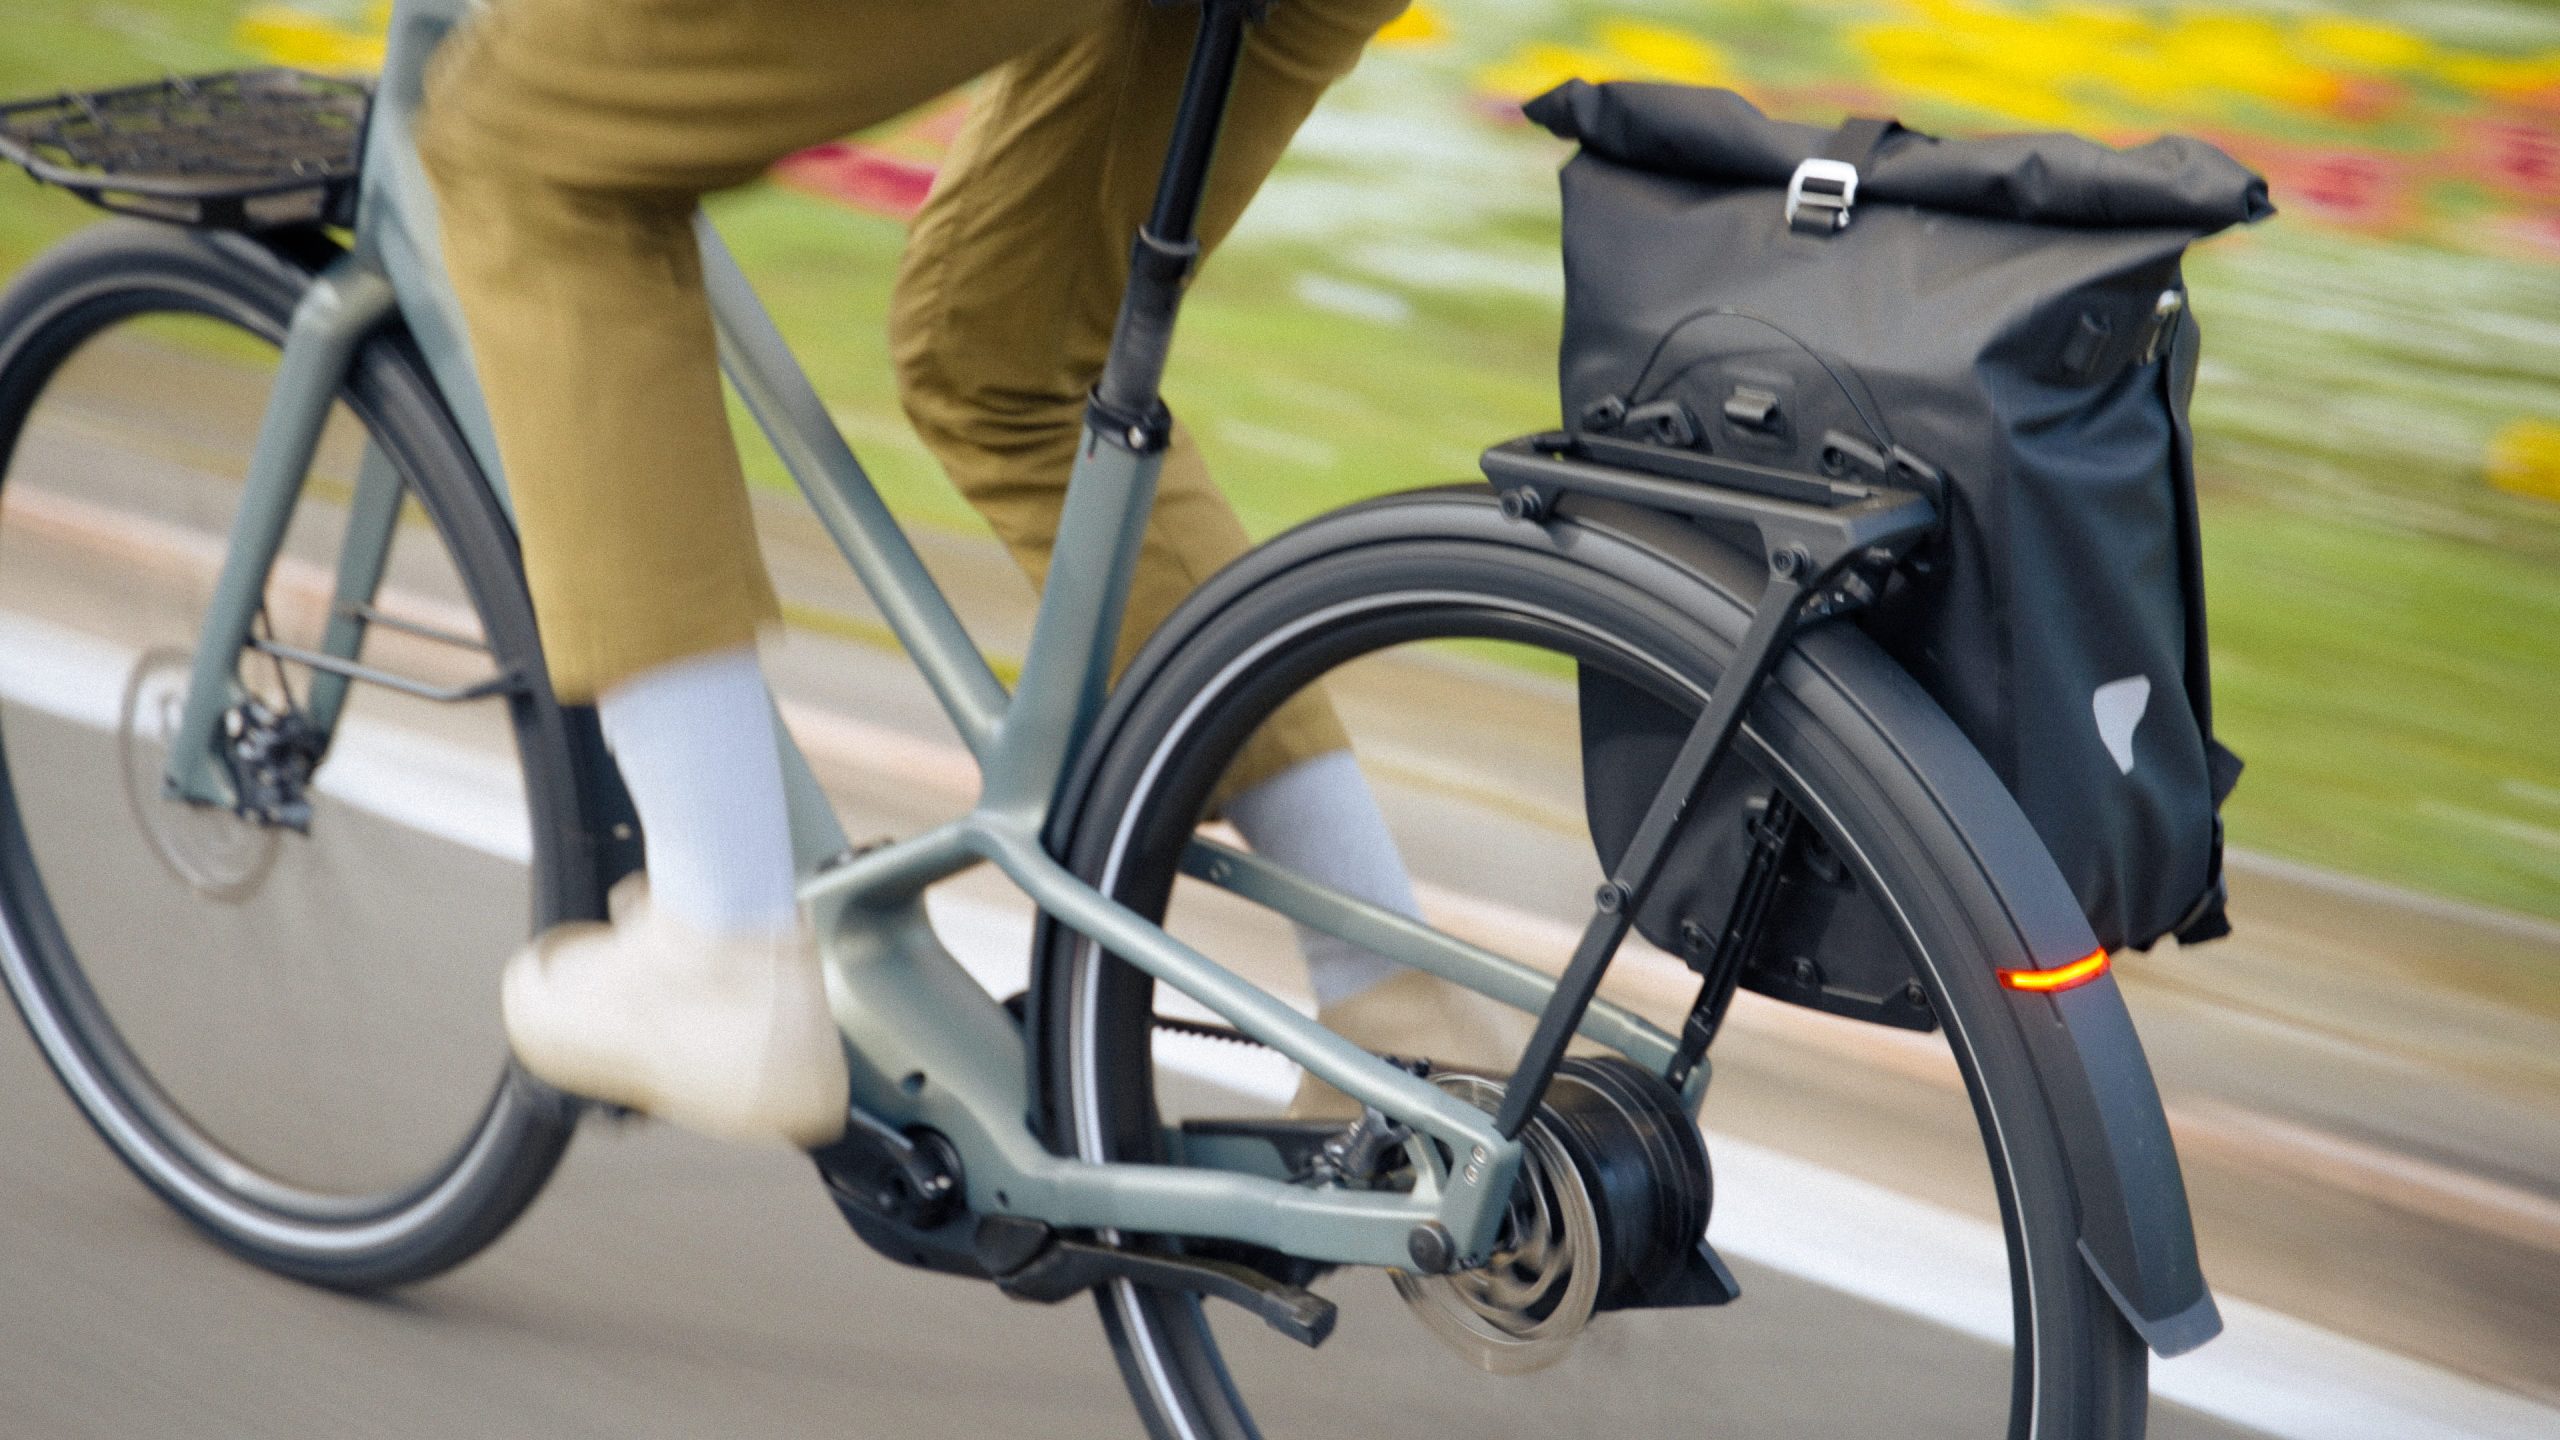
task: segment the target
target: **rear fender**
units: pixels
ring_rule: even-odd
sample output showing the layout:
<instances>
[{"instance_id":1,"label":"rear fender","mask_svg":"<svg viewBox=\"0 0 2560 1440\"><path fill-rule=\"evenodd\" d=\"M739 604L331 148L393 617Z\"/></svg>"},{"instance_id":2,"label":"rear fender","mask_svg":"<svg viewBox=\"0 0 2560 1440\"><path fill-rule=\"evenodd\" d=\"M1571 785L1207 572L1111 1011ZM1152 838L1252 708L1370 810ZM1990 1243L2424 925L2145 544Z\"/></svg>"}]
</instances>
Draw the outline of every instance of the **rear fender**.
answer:
<instances>
[{"instance_id":1,"label":"rear fender","mask_svg":"<svg viewBox=\"0 0 2560 1440\"><path fill-rule=\"evenodd\" d=\"M2221 1333L2222 1319L2200 1269L2180 1164L2146 1056L2112 974L2050 995L2013 993L2009 1002L2061 1130L2081 1214L2080 1253L2136 1332L2154 1352L2164 1357L2185 1354Z\"/></svg>"},{"instance_id":2,"label":"rear fender","mask_svg":"<svg viewBox=\"0 0 2560 1440\"><path fill-rule=\"evenodd\" d=\"M2002 992L2059 1127L2080 1218L2079 1252L2133 1329L2154 1352L2165 1357L2185 1353L2220 1333L2221 1319L2199 1265L2183 1177L2153 1075L2114 978L2105 975L2064 992ZM1897 747L1977 853L1998 859L1985 867L2003 908L2039 968L2067 964L2099 948L2087 919L2016 803L1955 727L1914 683L1861 683L1856 672L1883 666L1905 681L1892 660L1848 626L1830 626L1807 633L1798 643L1800 658L1834 674ZM1672 559L1747 608L1763 583L1763 566L1755 556L1685 521L1628 507L1575 507L1575 519Z\"/></svg>"}]
</instances>

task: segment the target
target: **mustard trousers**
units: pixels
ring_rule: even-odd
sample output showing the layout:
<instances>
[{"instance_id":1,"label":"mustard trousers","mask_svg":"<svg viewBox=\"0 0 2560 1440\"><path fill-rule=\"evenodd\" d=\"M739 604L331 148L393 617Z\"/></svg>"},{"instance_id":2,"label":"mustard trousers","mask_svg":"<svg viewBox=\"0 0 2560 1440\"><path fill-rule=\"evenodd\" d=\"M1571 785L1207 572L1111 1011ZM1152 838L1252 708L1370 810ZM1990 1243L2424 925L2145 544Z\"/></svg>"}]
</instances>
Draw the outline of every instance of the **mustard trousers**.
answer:
<instances>
[{"instance_id":1,"label":"mustard trousers","mask_svg":"<svg viewBox=\"0 0 2560 1440\"><path fill-rule=\"evenodd\" d=\"M446 252L510 482L528 578L556 692L574 703L663 662L750 643L779 610L759 553L726 411L690 217L703 194L751 181L783 154L883 122L972 78L994 71L915 226L896 282L891 338L902 402L919 433L1036 584L1047 573L1087 393L1102 369L1136 227L1145 214L1168 137L1198 12L1133 0L496 0L446 42L431 73L419 144L440 199ZM1207 193L1203 246L1223 239L1317 99L1406 0L1281 0L1250 39ZM1121 664L1191 589L1247 546L1189 435L1177 430L1136 571L1117 658ZM1273 718L1228 776L1232 789L1346 742L1322 696L1308 691Z\"/></svg>"}]
</instances>

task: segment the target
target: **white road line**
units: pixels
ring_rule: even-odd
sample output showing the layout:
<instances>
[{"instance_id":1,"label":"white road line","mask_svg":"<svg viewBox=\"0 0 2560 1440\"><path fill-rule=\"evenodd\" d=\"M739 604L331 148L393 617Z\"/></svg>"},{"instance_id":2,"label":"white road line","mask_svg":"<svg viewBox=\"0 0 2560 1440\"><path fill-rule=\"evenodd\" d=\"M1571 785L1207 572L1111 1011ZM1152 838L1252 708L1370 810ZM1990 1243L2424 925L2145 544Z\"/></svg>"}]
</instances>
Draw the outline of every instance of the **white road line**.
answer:
<instances>
[{"instance_id":1,"label":"white road line","mask_svg":"<svg viewBox=\"0 0 2560 1440\"><path fill-rule=\"evenodd\" d=\"M1724 1253L1995 1344L2009 1340L2009 1307L1998 1228L1766 1147L1710 1132L1719 1193L1712 1235ZM2284 1440L2513 1440L2560 1435L2560 1411L2245 1302L2224 1299L2227 1333L2198 1353L2154 1365L2153 1392L2163 1399ZM521 862L530 854L513 766L484 750L390 726L349 724L320 780L322 792L367 812L493 856ZM111 730L134 651L47 621L0 610L0 698L96 729ZM1026 983L1030 912L965 897L936 895L929 906L947 947L992 995L1009 994ZM1170 1035L1161 1041L1165 1062L1200 1080L1274 1106L1293 1093L1297 1068L1276 1054ZM1167 992L1167 1009L1207 1017L1207 1012Z\"/></svg>"},{"instance_id":2,"label":"white road line","mask_svg":"<svg viewBox=\"0 0 2560 1440\"><path fill-rule=\"evenodd\" d=\"M116 728L123 691L138 654L134 650L13 611L0 611L0 697L68 721L111 733Z\"/></svg>"},{"instance_id":3,"label":"white road line","mask_svg":"<svg viewBox=\"0 0 2560 1440\"><path fill-rule=\"evenodd\" d=\"M351 715L342 724L316 785L319 792L381 818L520 865L530 859L530 837L516 767L477 747ZM68 721L111 733L117 725L123 692L138 651L17 612L0 611L0 696Z\"/></svg>"}]
</instances>

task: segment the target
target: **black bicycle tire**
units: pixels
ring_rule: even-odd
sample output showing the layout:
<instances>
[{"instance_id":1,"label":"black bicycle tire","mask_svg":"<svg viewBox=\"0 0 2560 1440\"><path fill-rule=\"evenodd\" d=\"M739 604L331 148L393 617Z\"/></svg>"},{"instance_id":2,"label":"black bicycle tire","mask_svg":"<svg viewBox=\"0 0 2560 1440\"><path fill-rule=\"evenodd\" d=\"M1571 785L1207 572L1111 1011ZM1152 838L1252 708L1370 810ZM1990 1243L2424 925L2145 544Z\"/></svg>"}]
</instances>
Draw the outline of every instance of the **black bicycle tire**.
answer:
<instances>
[{"instance_id":1,"label":"black bicycle tire","mask_svg":"<svg viewBox=\"0 0 2560 1440\"><path fill-rule=\"evenodd\" d=\"M0 970L33 1039L85 1119L131 1172L189 1222L232 1253L267 1270L332 1289L372 1292L425 1279L469 1259L501 1235L538 1195L566 1149L578 1112L574 1104L506 1064L482 1113L454 1151L415 1182L335 1213L244 1191L204 1158L220 1152L205 1136L184 1134L182 1115L123 1043L62 935L29 846L4 756L0 757ZM581 802L576 721L550 696L510 525L403 330L388 325L359 347L339 397L400 469L436 528L500 662L528 681L508 701L532 820L536 927L599 912L591 847L576 842ZM197 314L280 345L296 304L336 248L315 232L269 239L119 220L89 228L38 257L0 297L0 477L5 477L28 414L62 362L102 330L146 314Z\"/></svg>"},{"instance_id":2,"label":"black bicycle tire","mask_svg":"<svg viewBox=\"0 0 2560 1440\"><path fill-rule=\"evenodd\" d=\"M1997 1021L1994 968L2031 964L2013 927L1962 923L1958 911L1980 913L1994 885L1960 873L1981 865L1913 786L1892 784L1908 753L1859 700L1858 684L1910 686L1909 678L1856 635L1829 635L1824 666L1788 660L1745 725L1745 752L1792 775L1798 802L1835 828L1851 806L1859 835L1893 842L1849 849L1867 884L1925 867L1951 870L1931 895L1904 894L1911 925L1928 926L1942 955L1951 936L2008 935L2014 950L1920 967L1966 1076L2009 1234L2022 1357L2013 1372L2011 1435L2129 1440L2144 1431L2148 1354L2074 1250L2077 1218L2059 1134L2014 1029ZM1306 681L1285 649L1252 661L1264 676L1220 682L1240 656L1319 608L1382 592L1465 588L1515 601L1533 590L1554 605L1614 592L1612 624L1650 630L1703 692L1723 666L1749 615L1733 596L1653 554L1601 564L1596 549L1638 550L1602 527L1506 525L1483 491L1444 491L1384 502L1437 506L1446 518L1402 528L1446 537L1380 541L1353 516L1319 519L1288 538L1288 558L1207 586L1140 657L1093 744L1051 839L1068 866L1143 912L1161 915L1171 867L1113 875L1110 854L1146 823L1127 819L1159 797L1190 805L1167 775L1204 786L1268 701ZM1115 961L1088 972L1081 938L1045 922L1034 948L1043 1122L1060 1153L1137 1159L1157 1131L1123 1099L1116 1119L1101 1113L1115 1102L1076 1094L1086 1056L1127 1090L1144 1070L1142 976ZM1123 1287L1098 1292L1101 1316L1133 1398L1152 1435L1238 1437L1256 1434L1192 1299ZM1202 720L1204 694L1236 714ZM1083 994L1096 1012L1117 1007L1110 1021L1080 1014ZM2015 1285L2024 1244L2030 1284Z\"/></svg>"}]
</instances>

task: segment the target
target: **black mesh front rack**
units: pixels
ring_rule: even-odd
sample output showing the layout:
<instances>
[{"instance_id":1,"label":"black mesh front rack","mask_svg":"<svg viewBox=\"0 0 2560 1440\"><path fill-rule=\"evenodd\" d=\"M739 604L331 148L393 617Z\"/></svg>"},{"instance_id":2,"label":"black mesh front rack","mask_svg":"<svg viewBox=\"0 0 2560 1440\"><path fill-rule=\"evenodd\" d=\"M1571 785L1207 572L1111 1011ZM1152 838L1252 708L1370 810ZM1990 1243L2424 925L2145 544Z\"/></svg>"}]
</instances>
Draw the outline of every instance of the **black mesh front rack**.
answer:
<instances>
[{"instance_id":1,"label":"black mesh front rack","mask_svg":"<svg viewBox=\"0 0 2560 1440\"><path fill-rule=\"evenodd\" d=\"M243 229L343 222L350 211L370 90L362 83L283 68L235 71L0 104L0 159L17 164L37 180L64 188L103 208L186 224Z\"/></svg>"}]
</instances>

